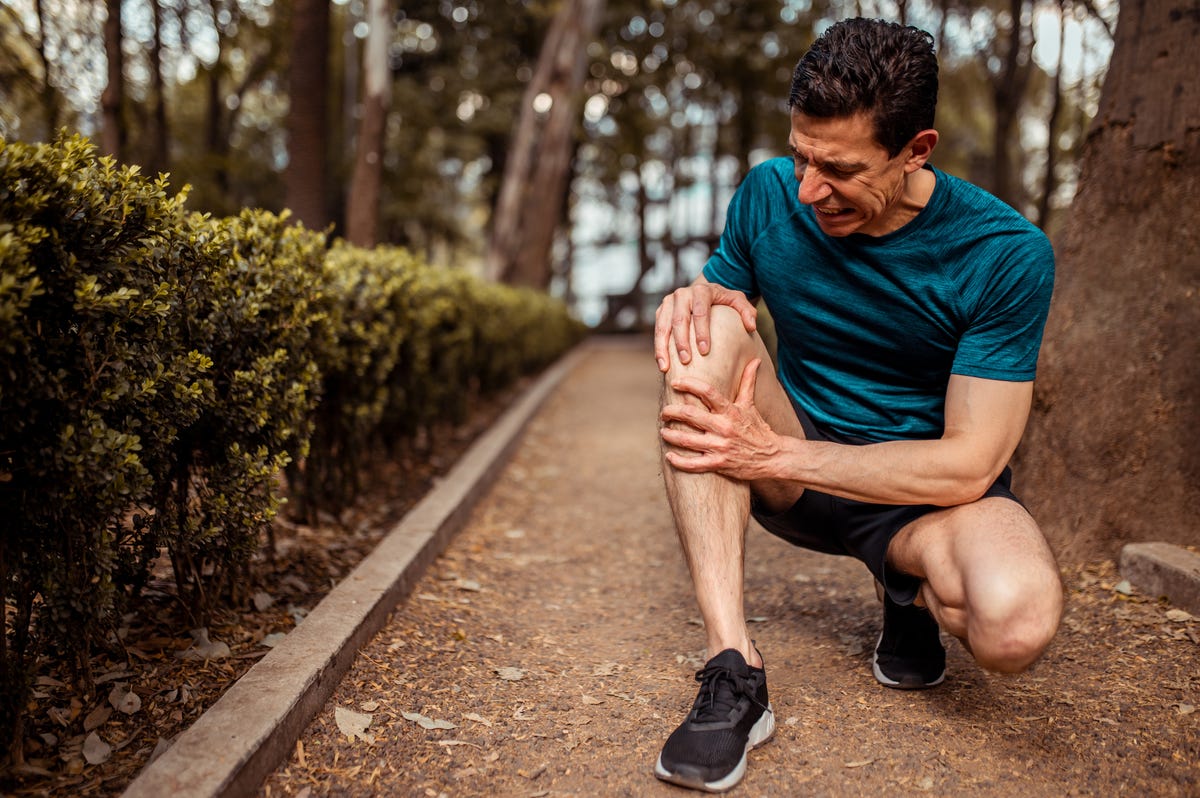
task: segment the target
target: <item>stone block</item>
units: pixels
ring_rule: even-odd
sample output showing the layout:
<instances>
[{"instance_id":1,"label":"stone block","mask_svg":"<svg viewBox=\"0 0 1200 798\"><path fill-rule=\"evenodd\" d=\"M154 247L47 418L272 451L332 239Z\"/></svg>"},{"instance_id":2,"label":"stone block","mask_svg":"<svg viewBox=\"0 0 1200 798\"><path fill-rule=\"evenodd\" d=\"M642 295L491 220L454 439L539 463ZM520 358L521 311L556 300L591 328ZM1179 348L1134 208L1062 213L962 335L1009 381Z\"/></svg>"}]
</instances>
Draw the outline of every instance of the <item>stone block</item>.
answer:
<instances>
[{"instance_id":1,"label":"stone block","mask_svg":"<svg viewBox=\"0 0 1200 798\"><path fill-rule=\"evenodd\" d=\"M1120 573L1141 593L1154 597L1165 596L1174 606L1200 616L1200 555L1177 545L1160 542L1126 544L1122 550L1119 562Z\"/></svg>"}]
</instances>

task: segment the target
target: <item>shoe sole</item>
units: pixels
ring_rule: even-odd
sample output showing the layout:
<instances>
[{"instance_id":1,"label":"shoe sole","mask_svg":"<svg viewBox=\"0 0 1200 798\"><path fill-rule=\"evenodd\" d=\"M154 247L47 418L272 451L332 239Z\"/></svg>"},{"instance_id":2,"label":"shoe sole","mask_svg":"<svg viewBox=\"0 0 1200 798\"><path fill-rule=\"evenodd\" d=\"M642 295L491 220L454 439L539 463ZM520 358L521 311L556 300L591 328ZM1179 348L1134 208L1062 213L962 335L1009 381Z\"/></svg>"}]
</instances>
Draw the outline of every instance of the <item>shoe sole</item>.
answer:
<instances>
[{"instance_id":1,"label":"shoe sole","mask_svg":"<svg viewBox=\"0 0 1200 798\"><path fill-rule=\"evenodd\" d=\"M751 729L742 756L737 764L730 773L720 779L712 781L705 781L697 774L668 771L662 764L661 753L656 763L655 772L656 778L684 787L714 793L724 792L731 789L739 783L744 776L747 766L748 752L764 744L773 736L775 725L772 706L768 705L767 709Z\"/></svg>"},{"instance_id":2,"label":"shoe sole","mask_svg":"<svg viewBox=\"0 0 1200 798\"><path fill-rule=\"evenodd\" d=\"M929 682L919 681L921 680L903 682L894 680L884 674L881 670L878 663L878 647L882 641L882 632L876 646L876 651L873 656L872 663L874 676L879 683L889 688L901 690L915 690L928 689L941 684L945 680L946 672L944 668L936 680Z\"/></svg>"}]
</instances>

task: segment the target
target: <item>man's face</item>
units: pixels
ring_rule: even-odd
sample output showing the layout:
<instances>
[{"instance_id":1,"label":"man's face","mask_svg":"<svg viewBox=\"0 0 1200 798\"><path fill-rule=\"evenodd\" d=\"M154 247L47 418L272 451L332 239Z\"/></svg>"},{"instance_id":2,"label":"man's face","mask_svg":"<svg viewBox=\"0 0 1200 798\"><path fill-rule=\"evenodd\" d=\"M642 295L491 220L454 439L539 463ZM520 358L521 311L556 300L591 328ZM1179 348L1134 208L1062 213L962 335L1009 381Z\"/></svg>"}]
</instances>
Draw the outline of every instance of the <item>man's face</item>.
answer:
<instances>
[{"instance_id":1,"label":"man's face","mask_svg":"<svg viewBox=\"0 0 1200 798\"><path fill-rule=\"evenodd\" d=\"M903 202L907 173L919 167L907 168L911 161L911 147L907 147L893 158L889 158L886 149L875 140L872 119L865 112L845 117L821 118L808 116L792 110L789 146L794 162L796 177L800 184L798 195L801 202L811 207L819 227L828 235L841 237L855 232L878 236L894 231L916 215Z\"/></svg>"}]
</instances>

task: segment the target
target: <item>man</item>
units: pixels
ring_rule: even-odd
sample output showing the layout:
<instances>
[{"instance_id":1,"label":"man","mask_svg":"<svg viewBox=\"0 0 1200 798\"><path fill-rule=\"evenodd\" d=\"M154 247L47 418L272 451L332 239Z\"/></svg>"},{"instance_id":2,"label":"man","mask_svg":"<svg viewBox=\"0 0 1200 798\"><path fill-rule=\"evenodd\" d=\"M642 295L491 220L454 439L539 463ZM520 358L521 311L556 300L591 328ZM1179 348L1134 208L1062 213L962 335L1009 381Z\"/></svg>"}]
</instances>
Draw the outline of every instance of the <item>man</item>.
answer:
<instances>
[{"instance_id":1,"label":"man","mask_svg":"<svg viewBox=\"0 0 1200 798\"><path fill-rule=\"evenodd\" d=\"M1023 432L1053 280L1053 254L1046 237L1005 204L927 163L939 137L933 126L938 68L930 35L914 28L857 18L832 26L798 62L791 87L790 159L773 159L751 170L731 202L721 242L696 281L663 300L656 321L655 354L665 379L661 430L666 488L706 629L709 663L696 675L702 686L691 713L667 740L654 770L660 778L699 790L724 791L742 779L748 750L770 738L774 728L762 659L749 636L743 609L743 533L751 515L776 535L806 548L858 557L875 577L883 602L883 627L872 664L876 679L890 688L930 688L944 679L945 658L938 627L960 639L982 667L1001 672L1022 672L1040 655L1055 633L1062 613L1062 588L1056 564L1041 531L1010 489L1009 460ZM762 297L771 312L778 336L778 375L756 330L753 300Z\"/></svg>"}]
</instances>

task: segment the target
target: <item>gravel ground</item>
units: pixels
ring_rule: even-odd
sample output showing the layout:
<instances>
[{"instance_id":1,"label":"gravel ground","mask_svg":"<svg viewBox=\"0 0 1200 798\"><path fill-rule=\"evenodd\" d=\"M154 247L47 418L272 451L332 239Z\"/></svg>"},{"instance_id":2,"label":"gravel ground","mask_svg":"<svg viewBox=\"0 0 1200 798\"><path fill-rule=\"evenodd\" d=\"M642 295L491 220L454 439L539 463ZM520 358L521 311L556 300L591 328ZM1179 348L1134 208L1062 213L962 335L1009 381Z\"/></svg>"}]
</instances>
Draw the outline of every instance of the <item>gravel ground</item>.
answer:
<instances>
[{"instance_id":1,"label":"gravel ground","mask_svg":"<svg viewBox=\"0 0 1200 798\"><path fill-rule=\"evenodd\" d=\"M692 674L704 663L703 635L661 486L655 427L658 380L645 339L620 339L597 344L536 417L513 460L460 534L356 662L285 762L261 787L262 796L678 796L686 793L652 776L657 751L696 695ZM758 646L764 655L778 727L774 740L752 753L748 775L735 792L746 795L1200 795L1200 673L1196 667L1200 622L1160 601L1128 593L1110 561L1064 565L1069 604L1060 634L1037 667L1018 677L1000 677L979 670L956 642L948 641L950 673L944 686L919 694L884 689L870 675L870 657L881 615L867 570L855 561L800 551L752 526L748 536L747 601Z\"/></svg>"}]
</instances>

